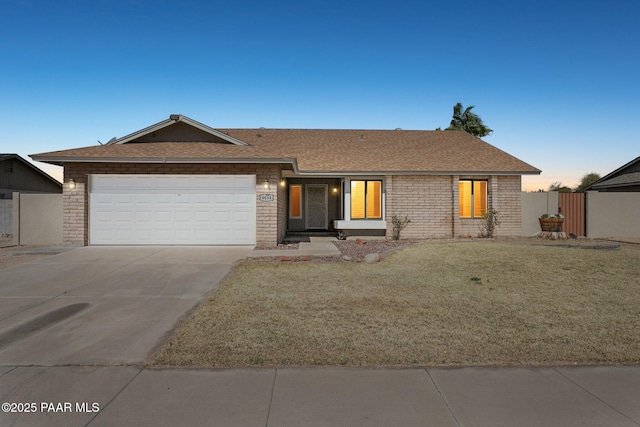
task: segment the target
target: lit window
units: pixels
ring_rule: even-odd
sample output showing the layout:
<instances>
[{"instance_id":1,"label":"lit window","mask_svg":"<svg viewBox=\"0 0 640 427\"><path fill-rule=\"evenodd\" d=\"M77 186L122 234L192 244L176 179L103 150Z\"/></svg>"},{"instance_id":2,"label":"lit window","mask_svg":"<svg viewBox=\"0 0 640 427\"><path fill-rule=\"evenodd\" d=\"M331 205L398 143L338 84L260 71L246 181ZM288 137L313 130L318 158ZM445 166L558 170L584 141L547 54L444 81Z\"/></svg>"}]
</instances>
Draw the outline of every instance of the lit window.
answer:
<instances>
[{"instance_id":1,"label":"lit window","mask_svg":"<svg viewBox=\"0 0 640 427\"><path fill-rule=\"evenodd\" d=\"M465 180L459 180L459 214L460 218L481 218L487 211L487 181Z\"/></svg>"},{"instance_id":2,"label":"lit window","mask_svg":"<svg viewBox=\"0 0 640 427\"><path fill-rule=\"evenodd\" d=\"M290 188L290 218L301 218L302 202L302 185L291 185Z\"/></svg>"},{"instance_id":3,"label":"lit window","mask_svg":"<svg viewBox=\"0 0 640 427\"><path fill-rule=\"evenodd\" d=\"M351 181L351 219L382 219L382 181L354 181Z\"/></svg>"}]
</instances>

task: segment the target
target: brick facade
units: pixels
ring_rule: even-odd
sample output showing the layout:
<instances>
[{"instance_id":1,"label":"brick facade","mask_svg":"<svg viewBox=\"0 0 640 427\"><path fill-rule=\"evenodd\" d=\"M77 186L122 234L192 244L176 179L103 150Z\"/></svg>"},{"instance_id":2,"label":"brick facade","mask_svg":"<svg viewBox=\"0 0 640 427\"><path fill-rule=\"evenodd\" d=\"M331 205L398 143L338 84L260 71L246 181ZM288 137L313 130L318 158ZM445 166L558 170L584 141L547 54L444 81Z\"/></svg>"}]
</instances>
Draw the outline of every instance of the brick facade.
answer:
<instances>
[{"instance_id":1,"label":"brick facade","mask_svg":"<svg viewBox=\"0 0 640 427\"><path fill-rule=\"evenodd\" d=\"M402 218L406 216L412 221L402 232L402 238L444 238L452 236L453 200L451 176L415 176L398 175L385 177L385 197L386 205L385 218L387 222L387 237L391 238L393 229L392 216L396 215Z\"/></svg>"},{"instance_id":2,"label":"brick facade","mask_svg":"<svg viewBox=\"0 0 640 427\"><path fill-rule=\"evenodd\" d=\"M497 176L497 192L494 192L493 203L493 207L498 211L498 218L501 223L496 232L498 236L520 236L522 233L522 203L521 176Z\"/></svg>"},{"instance_id":3,"label":"brick facade","mask_svg":"<svg viewBox=\"0 0 640 427\"><path fill-rule=\"evenodd\" d=\"M89 197L88 178L90 174L198 174L204 175L211 174L233 174L256 175L256 211L257 215L256 230L256 241L258 245L276 245L284 236L286 232L286 215L284 224L279 214L284 203L286 211L286 195L282 200L282 192L278 184L281 178L281 169L279 165L269 164L157 164L137 163L66 163L64 167L64 182L68 183L71 178L76 182L76 189L70 189L68 184L64 185L63 196L63 240L65 244L79 246L87 245L89 240L88 229ZM260 202L260 194L273 194L274 201ZM264 184L265 178L270 183L267 189Z\"/></svg>"},{"instance_id":4,"label":"brick facade","mask_svg":"<svg viewBox=\"0 0 640 427\"><path fill-rule=\"evenodd\" d=\"M468 235L477 236L480 219L460 219L458 209L458 183L460 179L488 179L489 205L497 209L501 225L496 231L497 236L521 235L521 176L511 176L401 175L385 176L385 218L387 222L386 237L390 238L392 234L392 216L407 217L412 221L402 233L402 238L448 238ZM281 166L273 164L160 164L134 163L66 163L64 170L63 215L63 241L70 245L87 245L89 241L88 216L89 211L88 176L94 174L233 174L256 175L256 244L261 245L275 245L283 240L287 231L288 197L288 185L279 185L282 178ZM274 201L261 202L259 197L263 194L273 194ZM71 178L76 182L76 189L70 189L68 183Z\"/></svg>"},{"instance_id":5,"label":"brick facade","mask_svg":"<svg viewBox=\"0 0 640 427\"><path fill-rule=\"evenodd\" d=\"M402 218L406 216L412 221L402 232L402 238L447 238L471 235L475 237L479 232L480 219L459 219L458 192L458 183L460 179L488 179L488 204L498 211L498 218L502 224L496 229L495 236L519 236L521 232L521 176L464 176L450 175L434 176L430 175L416 176L395 175L385 177L385 191L387 231L387 239L392 236L392 216L397 215Z\"/></svg>"}]
</instances>

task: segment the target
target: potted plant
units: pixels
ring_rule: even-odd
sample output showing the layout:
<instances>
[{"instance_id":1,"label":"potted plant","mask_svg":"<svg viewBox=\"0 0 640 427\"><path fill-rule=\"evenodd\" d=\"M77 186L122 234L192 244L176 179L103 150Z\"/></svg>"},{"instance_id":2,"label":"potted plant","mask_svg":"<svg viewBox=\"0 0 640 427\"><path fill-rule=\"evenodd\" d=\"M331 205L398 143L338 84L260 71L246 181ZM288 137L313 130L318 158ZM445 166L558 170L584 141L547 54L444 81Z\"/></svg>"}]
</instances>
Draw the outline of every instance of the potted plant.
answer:
<instances>
[{"instance_id":1,"label":"potted plant","mask_svg":"<svg viewBox=\"0 0 640 427\"><path fill-rule=\"evenodd\" d=\"M554 215L544 214L540 216L539 221L541 228L543 232L562 232L562 225L564 220L564 216L560 214Z\"/></svg>"}]
</instances>

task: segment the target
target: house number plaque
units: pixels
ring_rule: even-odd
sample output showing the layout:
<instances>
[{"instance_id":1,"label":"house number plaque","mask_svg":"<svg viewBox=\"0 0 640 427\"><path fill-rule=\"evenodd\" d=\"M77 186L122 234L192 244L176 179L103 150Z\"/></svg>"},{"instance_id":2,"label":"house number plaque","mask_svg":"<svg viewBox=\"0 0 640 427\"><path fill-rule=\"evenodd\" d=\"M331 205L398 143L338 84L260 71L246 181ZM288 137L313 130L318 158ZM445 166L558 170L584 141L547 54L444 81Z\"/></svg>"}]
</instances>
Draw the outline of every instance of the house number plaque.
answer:
<instances>
[{"instance_id":1,"label":"house number plaque","mask_svg":"<svg viewBox=\"0 0 640 427\"><path fill-rule=\"evenodd\" d=\"M274 195L272 194L262 194L258 197L261 202L265 202L274 201Z\"/></svg>"}]
</instances>

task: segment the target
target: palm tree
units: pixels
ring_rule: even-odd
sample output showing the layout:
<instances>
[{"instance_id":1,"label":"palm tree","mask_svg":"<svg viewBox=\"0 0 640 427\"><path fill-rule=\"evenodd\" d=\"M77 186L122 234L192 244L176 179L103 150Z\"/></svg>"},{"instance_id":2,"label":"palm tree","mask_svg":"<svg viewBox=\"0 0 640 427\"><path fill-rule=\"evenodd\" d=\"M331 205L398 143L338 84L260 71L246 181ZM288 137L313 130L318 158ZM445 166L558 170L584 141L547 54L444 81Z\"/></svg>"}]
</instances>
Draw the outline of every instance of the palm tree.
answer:
<instances>
[{"instance_id":1,"label":"palm tree","mask_svg":"<svg viewBox=\"0 0 640 427\"><path fill-rule=\"evenodd\" d=\"M478 137L483 137L489 135L493 130L484 125L481 118L471 111L475 106L469 106L463 112L463 107L461 103L457 103L453 108L453 116L450 125L446 130L463 130Z\"/></svg>"}]
</instances>

